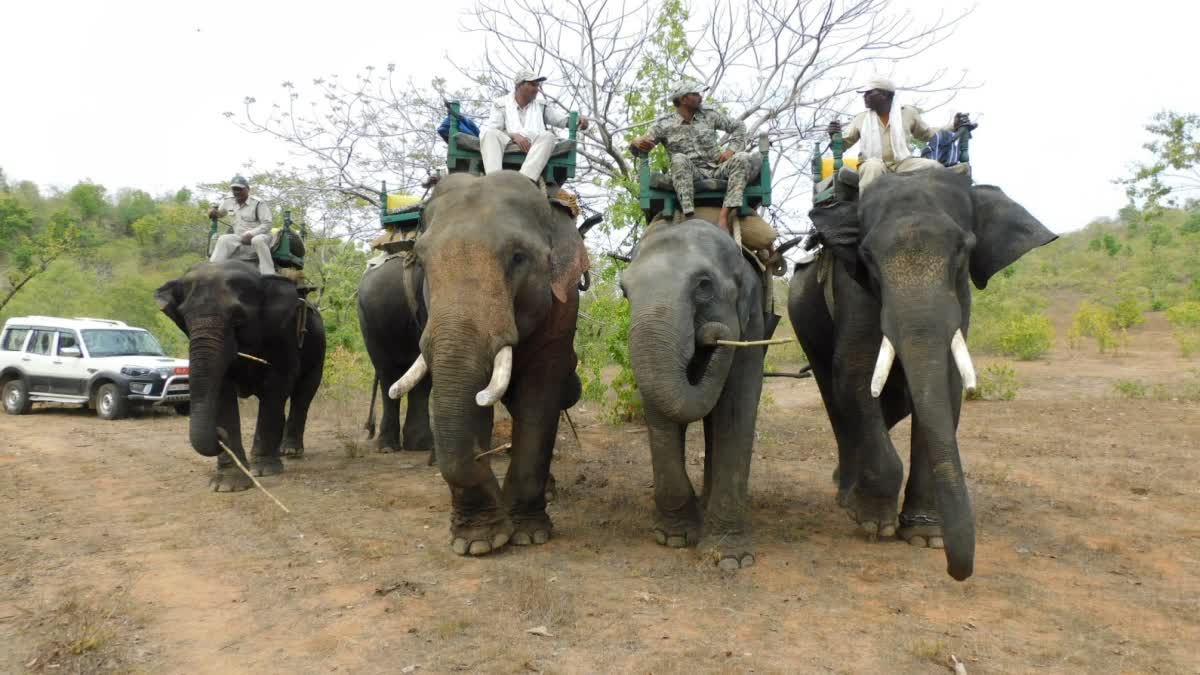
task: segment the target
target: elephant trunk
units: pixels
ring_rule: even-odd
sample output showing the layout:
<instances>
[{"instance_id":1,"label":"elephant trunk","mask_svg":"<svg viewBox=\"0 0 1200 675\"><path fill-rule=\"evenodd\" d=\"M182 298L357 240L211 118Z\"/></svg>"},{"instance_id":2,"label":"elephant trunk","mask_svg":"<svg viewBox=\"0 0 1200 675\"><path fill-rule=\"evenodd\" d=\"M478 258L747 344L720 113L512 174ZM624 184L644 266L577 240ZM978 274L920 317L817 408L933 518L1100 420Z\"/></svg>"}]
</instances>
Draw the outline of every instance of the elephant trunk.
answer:
<instances>
[{"instance_id":1,"label":"elephant trunk","mask_svg":"<svg viewBox=\"0 0 1200 675\"><path fill-rule=\"evenodd\" d=\"M701 419L711 411L720 396L734 356L734 347L716 345L718 339L736 339L734 331L721 322L709 322L696 329L691 314L679 311L670 305L661 304L636 311L632 318L630 332L630 356L637 384L646 402L674 422L683 424Z\"/></svg>"},{"instance_id":2,"label":"elephant trunk","mask_svg":"<svg viewBox=\"0 0 1200 675\"><path fill-rule=\"evenodd\" d=\"M899 328L896 345L897 355L903 365L913 407L913 437L924 445L922 454L930 464L937 504L943 523L943 535L948 574L961 582L972 575L975 544L975 524L956 437L958 415L960 406L964 364L952 354L951 341L956 342L961 332L954 333L954 337L940 327L931 330L931 323L921 323L915 330L910 323Z\"/></svg>"},{"instance_id":3,"label":"elephant trunk","mask_svg":"<svg viewBox=\"0 0 1200 675\"><path fill-rule=\"evenodd\" d=\"M227 350L224 321L219 318L207 321L195 321L190 326L189 359L189 382L190 398L189 439L194 450L203 456L210 457L219 455L222 451L218 442L217 419L223 382L230 360Z\"/></svg>"},{"instance_id":4,"label":"elephant trunk","mask_svg":"<svg viewBox=\"0 0 1200 675\"><path fill-rule=\"evenodd\" d=\"M511 346L494 350L491 337L485 334L469 319L461 318L432 317L429 325L426 358L429 362L432 385L429 401L437 458L442 475L452 487L461 488L475 486L489 479L492 473L486 462L475 461L476 454L489 449L494 411L490 405L481 405L477 398L488 386L498 354L506 350L511 356Z\"/></svg>"}]
</instances>

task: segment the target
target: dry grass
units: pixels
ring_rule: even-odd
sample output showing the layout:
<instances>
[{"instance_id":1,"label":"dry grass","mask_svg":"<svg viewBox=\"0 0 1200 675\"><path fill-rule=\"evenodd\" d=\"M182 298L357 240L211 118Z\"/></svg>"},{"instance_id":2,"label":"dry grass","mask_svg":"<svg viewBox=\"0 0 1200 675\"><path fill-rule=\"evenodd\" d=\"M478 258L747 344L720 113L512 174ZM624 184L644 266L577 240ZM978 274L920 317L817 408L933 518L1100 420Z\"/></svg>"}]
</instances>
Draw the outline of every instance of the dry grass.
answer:
<instances>
[{"instance_id":1,"label":"dry grass","mask_svg":"<svg viewBox=\"0 0 1200 675\"><path fill-rule=\"evenodd\" d=\"M99 672L129 672L131 659L129 633L135 622L126 615L126 597L122 594L108 595L98 599L88 597L78 589L70 589L57 604L48 605L29 618L25 628L26 633L38 636L38 643L23 665L32 672L94 673Z\"/></svg>"}]
</instances>

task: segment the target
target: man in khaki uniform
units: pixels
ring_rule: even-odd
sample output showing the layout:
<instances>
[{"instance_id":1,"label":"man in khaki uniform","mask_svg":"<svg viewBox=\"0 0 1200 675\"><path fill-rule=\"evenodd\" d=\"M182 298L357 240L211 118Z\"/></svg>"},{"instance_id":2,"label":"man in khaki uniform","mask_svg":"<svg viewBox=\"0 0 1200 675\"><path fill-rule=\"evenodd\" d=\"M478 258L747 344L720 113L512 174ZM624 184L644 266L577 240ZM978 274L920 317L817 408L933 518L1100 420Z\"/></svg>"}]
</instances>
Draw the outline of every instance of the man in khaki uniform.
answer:
<instances>
[{"instance_id":1,"label":"man in khaki uniform","mask_svg":"<svg viewBox=\"0 0 1200 675\"><path fill-rule=\"evenodd\" d=\"M938 161L917 156L910 148L911 139L928 142L938 130L930 127L921 117L918 109L908 106L900 106L899 121L893 118L896 87L889 79L875 78L868 83L862 92L867 110L855 116L843 134L847 148L862 140L858 169L860 191L884 173L907 172L933 168L944 168ZM968 121L965 115L955 115L951 130L956 130ZM829 126L830 135L842 132L840 123L835 120Z\"/></svg>"},{"instance_id":2,"label":"man in khaki uniform","mask_svg":"<svg viewBox=\"0 0 1200 675\"><path fill-rule=\"evenodd\" d=\"M233 233L219 236L210 258L210 262L218 262L241 256L249 246L257 255L260 273L264 275L275 274L275 269L270 250L272 218L270 207L264 202L249 195L248 181L240 175L231 179L230 186L233 197L224 200L219 207L212 208L209 212L209 218L220 218L230 216Z\"/></svg>"}]
</instances>

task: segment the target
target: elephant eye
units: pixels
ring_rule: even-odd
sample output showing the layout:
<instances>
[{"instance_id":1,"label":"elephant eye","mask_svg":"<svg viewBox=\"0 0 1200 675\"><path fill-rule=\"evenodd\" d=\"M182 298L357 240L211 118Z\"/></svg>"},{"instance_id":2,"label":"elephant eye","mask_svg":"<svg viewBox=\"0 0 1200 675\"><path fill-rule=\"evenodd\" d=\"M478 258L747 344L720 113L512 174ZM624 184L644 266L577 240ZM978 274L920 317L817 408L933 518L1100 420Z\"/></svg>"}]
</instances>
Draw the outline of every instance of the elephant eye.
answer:
<instances>
[{"instance_id":1,"label":"elephant eye","mask_svg":"<svg viewBox=\"0 0 1200 675\"><path fill-rule=\"evenodd\" d=\"M515 268L527 261L528 257L523 251L515 251L512 255L510 261L510 268Z\"/></svg>"},{"instance_id":2,"label":"elephant eye","mask_svg":"<svg viewBox=\"0 0 1200 675\"><path fill-rule=\"evenodd\" d=\"M714 288L712 280L706 277L699 279L696 285L695 294L698 299L705 300L709 299L713 296Z\"/></svg>"}]
</instances>

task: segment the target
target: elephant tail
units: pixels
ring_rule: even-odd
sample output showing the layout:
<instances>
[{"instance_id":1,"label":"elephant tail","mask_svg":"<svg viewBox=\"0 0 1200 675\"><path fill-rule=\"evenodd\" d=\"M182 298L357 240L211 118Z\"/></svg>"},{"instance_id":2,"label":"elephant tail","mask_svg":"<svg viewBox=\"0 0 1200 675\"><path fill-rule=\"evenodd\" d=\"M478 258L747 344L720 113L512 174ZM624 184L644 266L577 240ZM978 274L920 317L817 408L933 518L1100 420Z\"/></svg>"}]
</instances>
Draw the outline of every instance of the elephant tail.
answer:
<instances>
[{"instance_id":1,"label":"elephant tail","mask_svg":"<svg viewBox=\"0 0 1200 675\"><path fill-rule=\"evenodd\" d=\"M367 433L366 438L369 440L374 438L376 430L375 408L376 398L379 388L379 379L377 374L372 383L372 395L371 399L368 419L364 425L364 429Z\"/></svg>"}]
</instances>

